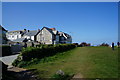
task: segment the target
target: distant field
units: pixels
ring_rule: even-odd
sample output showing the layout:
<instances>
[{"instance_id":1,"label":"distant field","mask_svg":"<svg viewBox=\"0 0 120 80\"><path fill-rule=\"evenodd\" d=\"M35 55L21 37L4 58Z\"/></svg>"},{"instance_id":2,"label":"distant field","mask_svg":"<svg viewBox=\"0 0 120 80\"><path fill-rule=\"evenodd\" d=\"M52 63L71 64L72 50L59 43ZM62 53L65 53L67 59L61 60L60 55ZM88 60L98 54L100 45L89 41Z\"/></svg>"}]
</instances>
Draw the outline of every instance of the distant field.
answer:
<instances>
[{"instance_id":1,"label":"distant field","mask_svg":"<svg viewBox=\"0 0 120 80\"><path fill-rule=\"evenodd\" d=\"M114 51L109 47L78 47L70 51L68 51L60 54L54 55L56 56L49 57L45 59L45 62L40 62L37 64L33 64L29 66L24 67L24 68L31 69L37 69L37 73L39 76L40 77L45 77L43 78L50 77L56 73L56 71L60 70L60 69L66 73L73 74L81 74L83 78L118 78L118 50L116 47Z\"/></svg>"}]
</instances>

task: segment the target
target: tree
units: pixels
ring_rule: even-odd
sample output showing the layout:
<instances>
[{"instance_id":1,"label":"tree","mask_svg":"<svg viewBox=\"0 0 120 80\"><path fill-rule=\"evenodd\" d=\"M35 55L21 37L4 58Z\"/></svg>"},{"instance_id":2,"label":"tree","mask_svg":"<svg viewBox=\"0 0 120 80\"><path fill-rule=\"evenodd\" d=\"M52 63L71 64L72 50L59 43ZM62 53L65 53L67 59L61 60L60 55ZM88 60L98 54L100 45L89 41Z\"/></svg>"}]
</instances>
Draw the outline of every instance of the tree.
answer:
<instances>
[{"instance_id":1,"label":"tree","mask_svg":"<svg viewBox=\"0 0 120 80\"><path fill-rule=\"evenodd\" d=\"M79 45L80 47L87 46L91 46L91 44L90 43L83 42Z\"/></svg>"},{"instance_id":2,"label":"tree","mask_svg":"<svg viewBox=\"0 0 120 80\"><path fill-rule=\"evenodd\" d=\"M103 43L99 46L109 46L109 44L105 43Z\"/></svg>"}]
</instances>

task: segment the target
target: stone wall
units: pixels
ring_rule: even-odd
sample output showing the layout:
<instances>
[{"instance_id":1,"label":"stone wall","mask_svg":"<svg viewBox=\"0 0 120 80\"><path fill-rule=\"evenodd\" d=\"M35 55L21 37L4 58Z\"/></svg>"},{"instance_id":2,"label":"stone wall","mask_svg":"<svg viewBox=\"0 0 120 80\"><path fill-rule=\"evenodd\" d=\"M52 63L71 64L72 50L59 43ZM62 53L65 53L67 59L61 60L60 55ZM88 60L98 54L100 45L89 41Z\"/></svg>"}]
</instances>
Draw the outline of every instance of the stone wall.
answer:
<instances>
[{"instance_id":1,"label":"stone wall","mask_svg":"<svg viewBox=\"0 0 120 80\"><path fill-rule=\"evenodd\" d=\"M11 50L13 54L17 53L21 51L23 47L37 47L35 46L41 44L37 42L25 42L27 43L23 42L18 42L20 43L14 42L10 42L6 45L10 45L11 46Z\"/></svg>"}]
</instances>

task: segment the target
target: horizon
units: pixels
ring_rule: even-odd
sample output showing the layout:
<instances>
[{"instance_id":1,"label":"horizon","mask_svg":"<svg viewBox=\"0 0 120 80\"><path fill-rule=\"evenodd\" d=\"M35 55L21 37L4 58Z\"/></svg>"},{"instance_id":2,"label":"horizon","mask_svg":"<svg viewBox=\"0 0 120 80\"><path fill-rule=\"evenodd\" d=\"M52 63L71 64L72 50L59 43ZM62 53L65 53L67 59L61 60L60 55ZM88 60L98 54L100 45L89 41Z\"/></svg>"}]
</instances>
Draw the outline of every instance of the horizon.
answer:
<instances>
[{"instance_id":1,"label":"horizon","mask_svg":"<svg viewBox=\"0 0 120 80\"><path fill-rule=\"evenodd\" d=\"M56 28L56 30L61 31L67 33L72 36L73 41L71 42L75 43L79 43L84 42L90 43L94 45L98 45L102 43L106 43L110 44L113 42L115 42L115 44L118 40L118 3L116 2L76 2L72 3L68 2L37 2L39 3L33 2L30 3L28 2L4 2L2 4L2 15L3 13L2 22L2 26L9 31L25 29L30 30L35 30L40 29L45 26L45 27L52 28Z\"/></svg>"}]
</instances>

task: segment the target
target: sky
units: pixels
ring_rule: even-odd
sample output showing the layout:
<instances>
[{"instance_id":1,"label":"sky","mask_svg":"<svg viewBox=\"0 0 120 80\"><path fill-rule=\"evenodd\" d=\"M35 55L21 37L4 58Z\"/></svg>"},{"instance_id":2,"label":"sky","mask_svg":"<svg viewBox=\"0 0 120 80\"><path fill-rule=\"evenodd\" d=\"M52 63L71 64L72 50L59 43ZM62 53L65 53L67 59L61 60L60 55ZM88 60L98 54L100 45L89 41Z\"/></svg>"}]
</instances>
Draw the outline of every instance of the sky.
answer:
<instances>
[{"instance_id":1,"label":"sky","mask_svg":"<svg viewBox=\"0 0 120 80\"><path fill-rule=\"evenodd\" d=\"M117 42L118 40L118 3L116 2L3 2L2 5L2 26L9 31L16 30L21 30L25 29L32 30L42 29L42 27L56 28L58 31L62 31L67 33L71 35L72 37L73 43L78 43L85 42L90 43L94 45L96 45L100 44L104 42L105 43L111 44L113 42Z\"/></svg>"}]
</instances>

